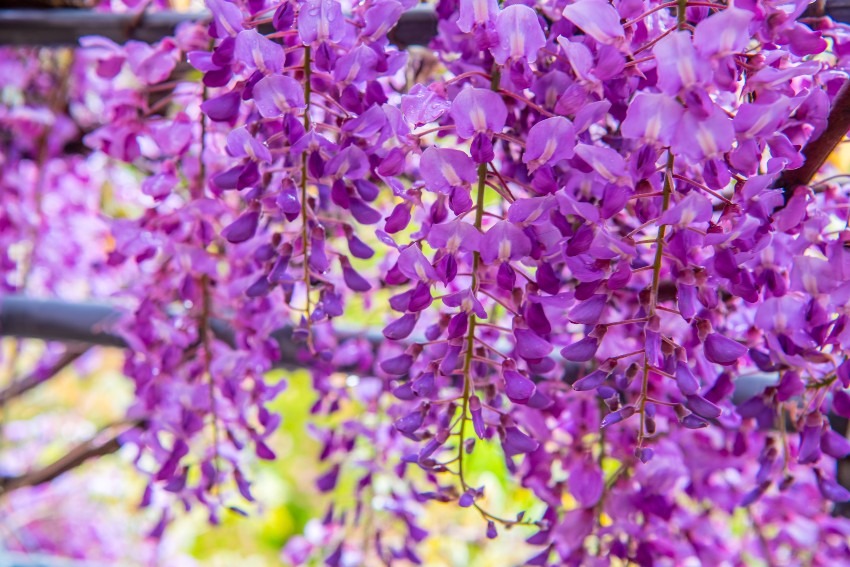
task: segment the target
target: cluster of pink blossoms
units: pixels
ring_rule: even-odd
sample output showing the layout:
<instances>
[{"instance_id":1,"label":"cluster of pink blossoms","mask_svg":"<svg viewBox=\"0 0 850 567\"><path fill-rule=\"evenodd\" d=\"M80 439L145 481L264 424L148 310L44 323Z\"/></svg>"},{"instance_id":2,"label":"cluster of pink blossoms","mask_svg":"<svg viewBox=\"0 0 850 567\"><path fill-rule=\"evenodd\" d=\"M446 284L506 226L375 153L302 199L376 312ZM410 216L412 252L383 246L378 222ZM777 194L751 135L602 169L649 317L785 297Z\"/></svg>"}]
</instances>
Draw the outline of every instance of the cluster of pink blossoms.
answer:
<instances>
[{"instance_id":1,"label":"cluster of pink blossoms","mask_svg":"<svg viewBox=\"0 0 850 567\"><path fill-rule=\"evenodd\" d=\"M293 540L285 555L296 564L321 555L329 565L349 565L355 552L371 561L419 563L415 545L428 536L415 520L420 503L435 500L478 510L486 539L508 528L529 530L533 565L604 565L612 556L643 565L736 562L748 554L779 564L798 559L827 565L847 556L850 523L831 514L833 503L850 500L850 493L835 480L835 460L850 455L850 441L829 426L827 415L850 418L850 323L850 198L840 182L779 187L780 176L805 164L804 148L828 129L830 109L848 80L850 33L828 19L800 20L804 2L597 0L522 2L442 0L436 6L438 34L418 61L387 38L413 0L370 0L344 5L336 0L209 0L210 26L186 26L156 45L86 38L81 55L96 63L90 88L101 96L103 125L85 136L87 147L146 173L140 188L150 199L140 217L113 221L109 266L134 265L138 276L123 291L133 306L122 331L131 348L125 371L135 382L139 465L152 479L144 503L163 491L208 507L212 519L251 493L244 469L247 453L274 459L267 441L281 419L265 406L285 385L267 383L263 373L284 356L310 366L320 399L313 412L332 415L353 404L376 419L350 419L319 433L328 472L317 480L321 491L334 490L341 474L356 476L356 508L330 510L323 521L335 536L319 544ZM534 492L541 505L533 511L494 511L468 469L480 443L499 444L513 480ZM405 488L388 493L366 548L343 537L360 519L379 478L401 477ZM386 309L387 322L379 339L351 326L364 310ZM746 375L760 375L768 386L741 399L735 385ZM750 523L743 534L732 528L742 509Z\"/></svg>"}]
</instances>

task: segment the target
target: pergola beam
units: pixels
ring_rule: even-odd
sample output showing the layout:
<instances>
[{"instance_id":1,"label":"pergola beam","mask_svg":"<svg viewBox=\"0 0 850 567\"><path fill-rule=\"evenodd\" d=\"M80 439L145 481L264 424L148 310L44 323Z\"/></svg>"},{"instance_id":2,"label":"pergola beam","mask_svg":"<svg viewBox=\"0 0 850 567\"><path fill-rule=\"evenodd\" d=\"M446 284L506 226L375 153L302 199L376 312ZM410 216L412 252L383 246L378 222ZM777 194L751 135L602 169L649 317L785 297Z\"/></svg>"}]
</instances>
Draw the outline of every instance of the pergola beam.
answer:
<instances>
[{"instance_id":1,"label":"pergola beam","mask_svg":"<svg viewBox=\"0 0 850 567\"><path fill-rule=\"evenodd\" d=\"M173 34L178 25L185 22L207 21L210 16L207 12L152 11L139 14L101 12L88 9L0 9L0 44L23 46L68 46L77 45L81 37L93 35L106 37L120 44L130 40L153 43ZM402 48L412 45L425 45L436 35L437 18L432 8L423 5L405 12L396 26L389 34L392 42ZM269 33L275 30L267 24L260 27L260 32Z\"/></svg>"},{"instance_id":2,"label":"pergola beam","mask_svg":"<svg viewBox=\"0 0 850 567\"><path fill-rule=\"evenodd\" d=\"M92 35L104 36L118 43L134 40L153 43L173 34L177 26L184 22L209 20L209 12L150 11L139 14L101 12L89 9L60 8L56 9L20 9L0 8L0 44L23 46L51 46L76 45L81 37ZM432 6L420 5L403 14L395 28L389 34L392 42L402 48L412 45L427 45L437 32L437 17ZM850 0L819 0L811 4L802 18L832 17L837 22L850 23ZM274 30L268 24L259 29L266 34Z\"/></svg>"}]
</instances>

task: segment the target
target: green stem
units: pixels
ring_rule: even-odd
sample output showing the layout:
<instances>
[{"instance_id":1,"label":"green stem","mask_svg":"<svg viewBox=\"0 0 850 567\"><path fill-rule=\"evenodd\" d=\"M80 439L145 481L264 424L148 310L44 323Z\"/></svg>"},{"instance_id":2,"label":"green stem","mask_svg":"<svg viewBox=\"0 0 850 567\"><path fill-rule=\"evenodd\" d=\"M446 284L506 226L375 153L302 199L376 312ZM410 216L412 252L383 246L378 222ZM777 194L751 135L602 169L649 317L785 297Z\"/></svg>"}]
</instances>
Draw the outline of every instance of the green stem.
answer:
<instances>
[{"instance_id":1,"label":"green stem","mask_svg":"<svg viewBox=\"0 0 850 567\"><path fill-rule=\"evenodd\" d=\"M688 4L688 0L677 0L677 12L678 26L681 31L686 23L686 11Z\"/></svg>"},{"instance_id":2,"label":"green stem","mask_svg":"<svg viewBox=\"0 0 850 567\"><path fill-rule=\"evenodd\" d=\"M465 432L469 402L472 392L471 366L473 360L475 333L477 318L474 313L470 311L466 341L466 350L463 371L464 383L463 398L459 437L458 468L460 481L464 490L468 489L463 472L463 463ZM487 163L481 163L478 167L478 181L474 225L479 232L482 228L484 207L484 194L486 185ZM471 290L474 295L477 291L479 286L478 271L480 263L480 253L476 250L473 254L472 276Z\"/></svg>"},{"instance_id":3,"label":"green stem","mask_svg":"<svg viewBox=\"0 0 850 567\"><path fill-rule=\"evenodd\" d=\"M463 470L463 464L465 433L469 403L473 390L471 374L471 368L473 360L475 333L477 319L474 313L470 311L466 341L466 351L464 360L463 373L464 384L463 391L459 435L458 458L458 474L463 491L468 489ZM478 177L474 224L475 228L480 232L483 224L484 206L484 198L487 174L487 163L480 163L477 171ZM471 289L473 294L477 293L479 287L478 270L480 263L480 253L476 250L473 254L473 262L471 274ZM493 91L498 90L500 79L500 71L494 63L490 86Z\"/></svg>"},{"instance_id":4,"label":"green stem","mask_svg":"<svg viewBox=\"0 0 850 567\"><path fill-rule=\"evenodd\" d=\"M305 77L304 90L304 98L306 107L303 117L303 122L305 130L308 130L310 126L310 116L309 111L312 91L311 80L312 75L311 60L311 46L305 46L304 51L304 56L303 69Z\"/></svg>"},{"instance_id":5,"label":"green stem","mask_svg":"<svg viewBox=\"0 0 850 567\"><path fill-rule=\"evenodd\" d=\"M221 469L219 448L220 442L220 436L218 424L217 407L215 392L215 385L211 369L212 350L210 343L210 330L209 323L212 312L208 275L201 275L202 309L199 330L200 338L204 354L204 373L208 379L213 440L213 467L214 477L212 491L217 494L218 482Z\"/></svg>"},{"instance_id":6,"label":"green stem","mask_svg":"<svg viewBox=\"0 0 850 567\"><path fill-rule=\"evenodd\" d=\"M659 227L656 239L656 250L652 270L652 280L650 290L649 306L647 312L647 320L651 321L656 314L661 271L663 262L664 242L666 234L666 225L662 224ZM642 446L645 433L645 424L646 420L645 411L648 395L650 364L644 348L644 361L639 408L640 420L640 428L638 442L638 446ZM668 151L668 157L662 196L662 216L669 206L672 189L673 153Z\"/></svg>"},{"instance_id":7,"label":"green stem","mask_svg":"<svg viewBox=\"0 0 850 567\"><path fill-rule=\"evenodd\" d=\"M206 116L202 111L200 118L200 123L201 131L199 143L200 143L199 156L199 169L196 183L197 187L197 194L202 198L205 194L206 164L204 159L205 145L207 131ZM208 100L208 91L206 86L202 86L201 100L202 104Z\"/></svg>"},{"instance_id":8,"label":"green stem","mask_svg":"<svg viewBox=\"0 0 850 567\"><path fill-rule=\"evenodd\" d=\"M470 311L466 339L466 349L463 367L463 387L461 415L459 420L458 445L458 453L456 459L458 463L458 472L461 488L464 492L469 489L464 473L464 448L466 424L470 419L467 415L469 408L469 402L474 390L474 385L472 379L472 364L474 360L475 333L478 319L474 313ZM478 178L474 222L475 227L480 233L483 224L485 189L487 185L487 163L480 163L478 167L477 174ZM506 519L492 514L480 506L477 502L473 502L473 506L481 515L485 519L496 522L508 527L517 525L536 526L539 522ZM481 260L479 252L475 251L473 257L471 276L471 290L473 295L478 293L480 284L478 272ZM491 90L498 91L500 80L500 70L495 64L491 76Z\"/></svg>"},{"instance_id":9,"label":"green stem","mask_svg":"<svg viewBox=\"0 0 850 567\"><path fill-rule=\"evenodd\" d=\"M302 154L301 191L301 210L302 228L301 232L303 255L303 276L305 287L305 318L307 330L307 345L312 351L311 314L311 304L310 291L311 283L309 263L308 196L307 188L308 166L307 151ZM311 74L311 46L305 46L303 68L305 77L304 90L305 109L303 117L303 123L305 130L310 130L310 124Z\"/></svg>"}]
</instances>

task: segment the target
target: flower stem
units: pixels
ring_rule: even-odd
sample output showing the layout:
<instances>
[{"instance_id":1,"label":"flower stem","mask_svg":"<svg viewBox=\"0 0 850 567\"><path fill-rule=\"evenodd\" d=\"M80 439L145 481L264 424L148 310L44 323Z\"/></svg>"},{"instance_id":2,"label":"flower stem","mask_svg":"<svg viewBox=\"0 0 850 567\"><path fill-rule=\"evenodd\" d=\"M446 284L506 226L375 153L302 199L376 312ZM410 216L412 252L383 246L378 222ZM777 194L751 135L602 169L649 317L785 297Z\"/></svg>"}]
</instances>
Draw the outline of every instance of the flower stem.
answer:
<instances>
[{"instance_id":1,"label":"flower stem","mask_svg":"<svg viewBox=\"0 0 850 567\"><path fill-rule=\"evenodd\" d=\"M310 292L311 284L309 262L308 217L307 188L308 160L306 150L302 155L301 190L302 247L303 251L303 276L305 287L305 299L306 307L304 316L306 323L308 348L312 351L311 314L311 303ZM311 84L311 46L305 46L303 67L304 73L304 98L306 106L303 117L303 123L305 131L310 129L310 101L312 89Z\"/></svg>"},{"instance_id":2,"label":"flower stem","mask_svg":"<svg viewBox=\"0 0 850 567\"><path fill-rule=\"evenodd\" d=\"M213 472L214 476L212 490L214 494L217 488L221 469L220 465L218 416L215 392L215 384L211 370L212 349L210 343L210 333L211 303L209 279L207 275L201 275L202 309L199 330L200 338L203 350L204 362L204 373L208 379L210 407L213 441Z\"/></svg>"},{"instance_id":3,"label":"flower stem","mask_svg":"<svg viewBox=\"0 0 850 567\"><path fill-rule=\"evenodd\" d=\"M656 239L656 248L652 271L649 304L647 311L647 321L651 320L656 314L658 299L658 294L664 249L664 241L666 234L666 225L660 224ZM644 347L644 360L639 408L640 420L640 429L638 439L638 447L642 446L645 434L646 414L645 410L648 397L649 376L651 365ZM673 154L668 151L667 169L664 182L662 196L662 216L669 206L672 188Z\"/></svg>"},{"instance_id":4,"label":"flower stem","mask_svg":"<svg viewBox=\"0 0 850 567\"><path fill-rule=\"evenodd\" d=\"M470 312L466 341L466 351L464 360L463 375L464 384L462 408L460 426L460 436L458 456L458 464L459 476L463 490L468 489L463 472L463 462L465 431L469 402L472 392L471 366L473 358L477 318L474 312ZM481 163L478 167L478 182L474 226L480 231L482 226L484 203L484 193L486 185L487 163ZM480 262L480 253L476 250L473 254L473 263L471 275L472 279L471 288L473 295L477 292L479 285L478 270Z\"/></svg>"},{"instance_id":5,"label":"flower stem","mask_svg":"<svg viewBox=\"0 0 850 567\"><path fill-rule=\"evenodd\" d=\"M466 349L463 370L463 399L460 422L458 452L458 469L461 486L464 491L468 488L463 471L463 463L465 432L469 402L473 389L471 373L473 358L477 318L474 312L470 312L466 340ZM474 224L475 228L480 232L482 227L484 212L484 196L487 178L487 162L478 164L477 173L478 177ZM480 253L476 250L473 254L473 262L471 274L471 290L473 295L477 293L479 285L478 271L480 263ZM500 82L500 71L494 64L494 69L491 75L491 89L496 91Z\"/></svg>"}]
</instances>

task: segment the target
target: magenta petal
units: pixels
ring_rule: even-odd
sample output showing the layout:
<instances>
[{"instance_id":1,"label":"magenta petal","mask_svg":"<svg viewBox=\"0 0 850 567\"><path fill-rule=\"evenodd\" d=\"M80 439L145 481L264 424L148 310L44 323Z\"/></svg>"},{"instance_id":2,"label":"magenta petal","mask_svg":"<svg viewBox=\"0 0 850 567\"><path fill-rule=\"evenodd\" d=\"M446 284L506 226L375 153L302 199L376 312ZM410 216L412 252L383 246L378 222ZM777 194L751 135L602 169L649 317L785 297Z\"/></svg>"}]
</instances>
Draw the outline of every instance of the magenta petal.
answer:
<instances>
[{"instance_id":1,"label":"magenta petal","mask_svg":"<svg viewBox=\"0 0 850 567\"><path fill-rule=\"evenodd\" d=\"M798 462L801 464L810 464L819 460L821 456L821 426L805 426L800 436L800 442L798 454Z\"/></svg>"},{"instance_id":2,"label":"magenta petal","mask_svg":"<svg viewBox=\"0 0 850 567\"><path fill-rule=\"evenodd\" d=\"M595 325L599 320L607 301L607 295L603 294L595 294L590 298L581 302L572 309L568 315L568 319L575 323L590 325Z\"/></svg>"},{"instance_id":3,"label":"magenta petal","mask_svg":"<svg viewBox=\"0 0 850 567\"><path fill-rule=\"evenodd\" d=\"M412 383L408 381L394 388L392 392L394 396L401 400L410 401L416 399L416 394L412 388Z\"/></svg>"},{"instance_id":4,"label":"magenta petal","mask_svg":"<svg viewBox=\"0 0 850 567\"><path fill-rule=\"evenodd\" d=\"M512 223L505 221L499 221L486 232L481 242L481 259L488 264L498 261L502 263L523 258L531 253L532 245L531 241L521 228Z\"/></svg>"},{"instance_id":5,"label":"magenta petal","mask_svg":"<svg viewBox=\"0 0 850 567\"><path fill-rule=\"evenodd\" d=\"M568 484L570 492L584 509L595 505L599 500L603 492L604 486L604 480L602 472L597 464L591 460L587 459L577 459L575 464L570 470Z\"/></svg>"},{"instance_id":6,"label":"magenta petal","mask_svg":"<svg viewBox=\"0 0 850 567\"><path fill-rule=\"evenodd\" d=\"M538 122L529 130L523 162L529 166L529 171L533 172L541 166L555 164L561 160L573 157L576 141L576 134L572 123L564 117L553 117Z\"/></svg>"},{"instance_id":7,"label":"magenta petal","mask_svg":"<svg viewBox=\"0 0 850 567\"><path fill-rule=\"evenodd\" d=\"M408 225L411 219L411 212L410 207L407 203L403 202L397 205L386 219L385 225L385 229L387 233L393 234L402 230Z\"/></svg>"},{"instance_id":8,"label":"magenta petal","mask_svg":"<svg viewBox=\"0 0 850 567\"><path fill-rule=\"evenodd\" d=\"M261 441L257 441L255 450L257 455L260 459L267 460L274 460L276 457L275 453L264 443Z\"/></svg>"},{"instance_id":9,"label":"magenta petal","mask_svg":"<svg viewBox=\"0 0 850 567\"><path fill-rule=\"evenodd\" d=\"M711 69L707 62L699 58L696 52L690 32L681 31L673 33L659 41L652 50L657 62L658 88L664 93L673 97L677 96L682 89L702 84L710 77Z\"/></svg>"},{"instance_id":10,"label":"magenta petal","mask_svg":"<svg viewBox=\"0 0 850 567\"><path fill-rule=\"evenodd\" d=\"M462 508L466 508L471 506L474 502L474 496L472 491L468 490L458 499L458 505Z\"/></svg>"},{"instance_id":11,"label":"magenta petal","mask_svg":"<svg viewBox=\"0 0 850 567\"><path fill-rule=\"evenodd\" d=\"M729 338L717 333L711 333L706 339L704 345L704 350L706 358L711 362L723 365L732 365L742 356L747 352L748 348Z\"/></svg>"},{"instance_id":12,"label":"magenta petal","mask_svg":"<svg viewBox=\"0 0 850 567\"><path fill-rule=\"evenodd\" d=\"M677 300L678 306L683 318L689 322L697 312L697 306L698 302L696 286L683 284L680 283L678 287L678 296Z\"/></svg>"},{"instance_id":13,"label":"magenta petal","mask_svg":"<svg viewBox=\"0 0 850 567\"><path fill-rule=\"evenodd\" d=\"M835 413L843 417L850 418L850 394L843 390L836 390L833 395L832 408Z\"/></svg>"},{"instance_id":14,"label":"magenta petal","mask_svg":"<svg viewBox=\"0 0 850 567\"><path fill-rule=\"evenodd\" d=\"M353 82L360 84L365 80L374 75L376 66L378 62L378 57L374 50L364 45L360 45L344 54L335 62L333 74L334 78L338 83L343 84Z\"/></svg>"},{"instance_id":15,"label":"magenta petal","mask_svg":"<svg viewBox=\"0 0 850 567\"><path fill-rule=\"evenodd\" d=\"M719 407L701 396L694 394L687 397L685 404L687 408L699 416L708 419L715 419L721 415L722 411Z\"/></svg>"},{"instance_id":16,"label":"magenta petal","mask_svg":"<svg viewBox=\"0 0 850 567\"><path fill-rule=\"evenodd\" d=\"M442 248L454 255L461 250L470 252L479 250L482 236L475 226L460 219L456 219L447 223L438 224L432 226L428 234L427 240L430 245L435 248Z\"/></svg>"},{"instance_id":17,"label":"magenta petal","mask_svg":"<svg viewBox=\"0 0 850 567\"><path fill-rule=\"evenodd\" d=\"M525 312L525 319L530 329L539 335L544 336L552 332L552 327L543 307L540 303L533 303L529 302L526 307Z\"/></svg>"},{"instance_id":18,"label":"magenta petal","mask_svg":"<svg viewBox=\"0 0 850 567\"><path fill-rule=\"evenodd\" d=\"M470 396L469 407L472 418L473 427L477 435L481 439L483 439L486 431L486 426L483 418L480 400L477 395Z\"/></svg>"},{"instance_id":19,"label":"magenta petal","mask_svg":"<svg viewBox=\"0 0 850 567\"><path fill-rule=\"evenodd\" d=\"M670 145L679 122L684 113L683 106L670 96L664 94L642 93L635 96L630 105L625 119L621 125L621 131L624 137L645 140L651 142L659 142L666 146Z\"/></svg>"},{"instance_id":20,"label":"magenta petal","mask_svg":"<svg viewBox=\"0 0 850 567\"><path fill-rule=\"evenodd\" d=\"M302 41L306 46L327 41L338 42L345 36L345 23L341 3L337 0L307 0L302 2L298 14L298 30Z\"/></svg>"},{"instance_id":21,"label":"magenta petal","mask_svg":"<svg viewBox=\"0 0 850 567\"><path fill-rule=\"evenodd\" d=\"M711 202L701 194L697 192L691 192L681 201L666 211L659 220L659 224L674 224L682 226L692 225L694 223L700 223L709 222L712 217L713 210Z\"/></svg>"},{"instance_id":22,"label":"magenta petal","mask_svg":"<svg viewBox=\"0 0 850 567\"><path fill-rule=\"evenodd\" d=\"M272 22L277 31L286 31L290 29L295 21L295 7L290 3L286 2L279 5L274 14Z\"/></svg>"},{"instance_id":23,"label":"magenta petal","mask_svg":"<svg viewBox=\"0 0 850 567\"><path fill-rule=\"evenodd\" d=\"M466 88L456 96L451 106L450 115L454 120L458 136L465 139L471 138L477 133L501 132L507 120L507 108L501 96L489 89L473 88Z\"/></svg>"},{"instance_id":24,"label":"magenta petal","mask_svg":"<svg viewBox=\"0 0 850 567\"><path fill-rule=\"evenodd\" d=\"M528 407L539 410L549 409L554 403L551 398L542 393L537 389L529 399L527 403ZM543 359L546 360L552 360L550 359Z\"/></svg>"},{"instance_id":25,"label":"magenta petal","mask_svg":"<svg viewBox=\"0 0 850 567\"><path fill-rule=\"evenodd\" d=\"M699 390L699 383L693 374L686 362L680 361L677 364L676 372L675 374L678 387L682 394L687 396L696 394Z\"/></svg>"},{"instance_id":26,"label":"magenta petal","mask_svg":"<svg viewBox=\"0 0 850 567\"><path fill-rule=\"evenodd\" d=\"M165 81L171 74L178 60L178 55L174 41L167 37L154 48L145 43L129 40L125 46L128 64L135 75L144 82L151 85Z\"/></svg>"},{"instance_id":27,"label":"magenta petal","mask_svg":"<svg viewBox=\"0 0 850 567\"><path fill-rule=\"evenodd\" d=\"M546 45L546 38L541 27L537 13L530 7L519 4L514 4L503 9L496 18L496 31L499 37L498 43L490 49L497 64L503 65L509 60L522 60L535 61L539 50ZM478 0L469 0L469 3L478 4Z\"/></svg>"},{"instance_id":28,"label":"magenta petal","mask_svg":"<svg viewBox=\"0 0 850 567\"><path fill-rule=\"evenodd\" d=\"M343 278L346 285L351 290L359 292L365 292L371 289L371 284L349 265L343 267Z\"/></svg>"},{"instance_id":29,"label":"magenta petal","mask_svg":"<svg viewBox=\"0 0 850 567\"><path fill-rule=\"evenodd\" d=\"M395 427L401 432L407 435L411 435L422 426L424 416L421 410L417 409L417 410L406 415L395 422Z\"/></svg>"},{"instance_id":30,"label":"magenta petal","mask_svg":"<svg viewBox=\"0 0 850 567\"><path fill-rule=\"evenodd\" d=\"M504 370L503 375L505 382L505 393L512 402L519 403L526 403L534 393L536 389L535 383L528 378L517 372L512 370Z\"/></svg>"},{"instance_id":31,"label":"magenta petal","mask_svg":"<svg viewBox=\"0 0 850 567\"><path fill-rule=\"evenodd\" d=\"M539 447L539 443L524 433L515 426L505 428L505 435L502 444L505 453L508 457L524 453L529 453L534 451Z\"/></svg>"},{"instance_id":32,"label":"magenta petal","mask_svg":"<svg viewBox=\"0 0 850 567\"><path fill-rule=\"evenodd\" d=\"M802 394L805 390L805 384L797 371L788 371L783 373L778 386L777 387L776 399L780 401L787 401L794 397Z\"/></svg>"},{"instance_id":33,"label":"magenta petal","mask_svg":"<svg viewBox=\"0 0 850 567\"><path fill-rule=\"evenodd\" d=\"M243 22L245 18L240 9L235 5L225 0L206 0L207 6L213 16L213 22L211 23L210 30L212 36L218 38L222 38L235 35L244 28Z\"/></svg>"},{"instance_id":34,"label":"magenta petal","mask_svg":"<svg viewBox=\"0 0 850 567\"><path fill-rule=\"evenodd\" d=\"M699 429L707 427L708 423L703 419L694 414L690 414L681 419L681 424L688 429Z\"/></svg>"},{"instance_id":35,"label":"magenta petal","mask_svg":"<svg viewBox=\"0 0 850 567\"><path fill-rule=\"evenodd\" d=\"M522 358L531 360L543 358L549 355L553 349L552 345L532 331L527 329L516 329L514 332L516 339L516 353Z\"/></svg>"},{"instance_id":36,"label":"magenta petal","mask_svg":"<svg viewBox=\"0 0 850 567\"><path fill-rule=\"evenodd\" d=\"M238 91L233 91L207 100L201 104L201 109L212 121L225 122L234 119L238 113L241 101L241 97Z\"/></svg>"},{"instance_id":37,"label":"magenta petal","mask_svg":"<svg viewBox=\"0 0 850 567\"><path fill-rule=\"evenodd\" d=\"M364 138L370 137L382 129L385 125L387 121L387 116L383 109L380 105L373 105L371 108L357 117L345 122L342 128L344 132L349 133L357 137Z\"/></svg>"},{"instance_id":38,"label":"magenta petal","mask_svg":"<svg viewBox=\"0 0 850 567\"><path fill-rule=\"evenodd\" d=\"M576 146L575 153L598 173L601 177L610 182L625 185L631 185L631 178L626 169L626 163L623 157L617 152L610 148L585 144L580 144Z\"/></svg>"},{"instance_id":39,"label":"magenta petal","mask_svg":"<svg viewBox=\"0 0 850 567\"><path fill-rule=\"evenodd\" d=\"M731 149L735 138L734 128L731 120L720 106L713 105L707 117L703 119L690 112L684 114L674 135L672 146L673 151L697 162L716 157Z\"/></svg>"},{"instance_id":40,"label":"magenta petal","mask_svg":"<svg viewBox=\"0 0 850 567\"><path fill-rule=\"evenodd\" d=\"M821 435L821 439L820 446L823 452L837 459L842 459L850 454L850 441L844 436L830 428L826 428Z\"/></svg>"},{"instance_id":41,"label":"magenta petal","mask_svg":"<svg viewBox=\"0 0 850 567\"><path fill-rule=\"evenodd\" d=\"M401 253L399 257L398 264L399 270L408 278L425 282L438 280L438 276L432 265L427 260L419 247L414 244L405 248Z\"/></svg>"},{"instance_id":42,"label":"magenta petal","mask_svg":"<svg viewBox=\"0 0 850 567\"><path fill-rule=\"evenodd\" d=\"M487 134L478 132L474 137L470 145L470 154L473 160L477 164L485 164L495 159L495 153L491 137Z\"/></svg>"},{"instance_id":43,"label":"magenta petal","mask_svg":"<svg viewBox=\"0 0 850 567\"><path fill-rule=\"evenodd\" d=\"M385 35L398 21L405 8L399 2L393 1L388 2L377 2L370 5L365 14L365 26L363 29L364 36L369 38L374 41Z\"/></svg>"},{"instance_id":44,"label":"magenta petal","mask_svg":"<svg viewBox=\"0 0 850 567\"><path fill-rule=\"evenodd\" d=\"M592 390L602 385L607 378L609 373L599 369L597 369L575 382L572 386L575 391L585 391Z\"/></svg>"},{"instance_id":45,"label":"magenta petal","mask_svg":"<svg viewBox=\"0 0 850 567\"><path fill-rule=\"evenodd\" d=\"M232 131L227 135L226 142L226 147L229 154L234 157L249 157L252 159L267 162L271 161L271 154L268 148L248 132L245 126Z\"/></svg>"},{"instance_id":46,"label":"magenta petal","mask_svg":"<svg viewBox=\"0 0 850 567\"><path fill-rule=\"evenodd\" d=\"M420 171L426 188L431 191L439 193L448 194L454 187L464 187L477 180L477 174L476 167L471 158L464 152L453 149L430 147L423 154L420 161Z\"/></svg>"},{"instance_id":47,"label":"magenta petal","mask_svg":"<svg viewBox=\"0 0 850 567\"><path fill-rule=\"evenodd\" d=\"M418 396L422 398L429 398L435 396L438 390L436 386L434 373L430 372L427 372L412 382L410 386L412 391Z\"/></svg>"},{"instance_id":48,"label":"magenta petal","mask_svg":"<svg viewBox=\"0 0 850 567\"><path fill-rule=\"evenodd\" d=\"M483 27L489 26L496 17L499 12L499 7L498 0L471 0L467 1L459 2L459 15L456 24L459 30L465 33L470 33L476 26Z\"/></svg>"},{"instance_id":49,"label":"magenta petal","mask_svg":"<svg viewBox=\"0 0 850 567\"><path fill-rule=\"evenodd\" d=\"M459 338L465 335L468 328L469 316L466 312L462 312L453 316L450 320L446 330L449 339L454 339Z\"/></svg>"},{"instance_id":50,"label":"magenta petal","mask_svg":"<svg viewBox=\"0 0 850 567\"><path fill-rule=\"evenodd\" d=\"M351 199L349 208L352 215L358 223L366 225L377 224L381 219L381 213L375 209L371 207L361 200L354 198L356 199Z\"/></svg>"},{"instance_id":51,"label":"magenta petal","mask_svg":"<svg viewBox=\"0 0 850 567\"><path fill-rule=\"evenodd\" d=\"M368 259L374 256L374 250L356 236L353 235L348 238L348 242L349 250L352 256L361 259Z\"/></svg>"},{"instance_id":52,"label":"magenta petal","mask_svg":"<svg viewBox=\"0 0 850 567\"><path fill-rule=\"evenodd\" d=\"M724 55L742 51L752 39L749 30L749 25L753 17L753 12L731 6L701 21L697 26L694 33L694 43L703 56Z\"/></svg>"},{"instance_id":53,"label":"magenta petal","mask_svg":"<svg viewBox=\"0 0 850 567\"><path fill-rule=\"evenodd\" d=\"M222 230L222 236L231 243L241 243L253 237L257 229L260 215L258 211L249 211L242 215L229 225Z\"/></svg>"},{"instance_id":54,"label":"magenta petal","mask_svg":"<svg viewBox=\"0 0 850 567\"><path fill-rule=\"evenodd\" d=\"M320 492L329 492L335 488L339 475L340 469L340 465L336 464L327 472L316 479L316 486Z\"/></svg>"},{"instance_id":55,"label":"magenta petal","mask_svg":"<svg viewBox=\"0 0 850 567\"><path fill-rule=\"evenodd\" d=\"M750 103L742 105L737 111L733 120L733 125L737 133L744 138L752 138L758 136L768 136L772 133L780 130L790 111L791 100L781 95L778 100L767 104L761 103Z\"/></svg>"},{"instance_id":56,"label":"magenta petal","mask_svg":"<svg viewBox=\"0 0 850 567\"><path fill-rule=\"evenodd\" d=\"M568 5L562 10L565 18L581 29L588 35L600 43L616 45L622 41L625 35L623 28L620 22L620 16L612 5L604 0L581 0Z\"/></svg>"},{"instance_id":57,"label":"magenta petal","mask_svg":"<svg viewBox=\"0 0 850 567\"><path fill-rule=\"evenodd\" d=\"M560 279L552 267L547 261L539 265L536 276L537 283L541 290L549 294L554 295L560 291Z\"/></svg>"},{"instance_id":58,"label":"magenta petal","mask_svg":"<svg viewBox=\"0 0 850 567\"><path fill-rule=\"evenodd\" d=\"M591 360L594 356L598 348L598 341L594 338L590 337L586 337L566 347L561 350L561 355L567 360L575 362L585 362Z\"/></svg>"},{"instance_id":59,"label":"magenta petal","mask_svg":"<svg viewBox=\"0 0 850 567\"><path fill-rule=\"evenodd\" d=\"M250 68L256 69L266 74L281 73L283 69L285 57L283 47L254 30L254 29L240 31L236 38L233 56L244 63Z\"/></svg>"},{"instance_id":60,"label":"magenta petal","mask_svg":"<svg viewBox=\"0 0 850 567\"><path fill-rule=\"evenodd\" d=\"M386 326L383 331L385 337L392 340L398 340L403 339L410 335L414 328L416 323L416 316L413 314L407 314Z\"/></svg>"},{"instance_id":61,"label":"magenta petal","mask_svg":"<svg viewBox=\"0 0 850 567\"><path fill-rule=\"evenodd\" d=\"M267 118L278 117L291 110L305 108L303 88L294 78L278 75L265 77L256 83L253 88L253 98L261 115Z\"/></svg>"},{"instance_id":62,"label":"magenta petal","mask_svg":"<svg viewBox=\"0 0 850 567\"><path fill-rule=\"evenodd\" d=\"M324 174L331 175L336 179L362 179L369 173L370 165L367 156L364 151L354 145L346 147L335 156L329 160L325 167Z\"/></svg>"},{"instance_id":63,"label":"magenta petal","mask_svg":"<svg viewBox=\"0 0 850 567\"><path fill-rule=\"evenodd\" d=\"M404 118L416 126L420 126L437 120L445 114L449 109L451 105L446 99L444 95L435 90L436 86L428 87L418 82L407 94L402 96L401 103L401 108Z\"/></svg>"},{"instance_id":64,"label":"magenta petal","mask_svg":"<svg viewBox=\"0 0 850 567\"><path fill-rule=\"evenodd\" d=\"M818 487L821 493L826 499L837 502L845 502L850 500L850 492L844 487L837 483L834 479L823 476L825 475L819 469L815 469L817 479Z\"/></svg>"},{"instance_id":65,"label":"magenta petal","mask_svg":"<svg viewBox=\"0 0 850 567\"><path fill-rule=\"evenodd\" d=\"M380 364L381 369L388 374L399 376L406 374L409 370L413 363L413 357L408 354L401 354L401 355L382 361Z\"/></svg>"},{"instance_id":66,"label":"magenta petal","mask_svg":"<svg viewBox=\"0 0 850 567\"><path fill-rule=\"evenodd\" d=\"M636 410L633 405L628 405L619 410L606 415L601 421L600 426L604 428L634 416Z\"/></svg>"}]
</instances>

